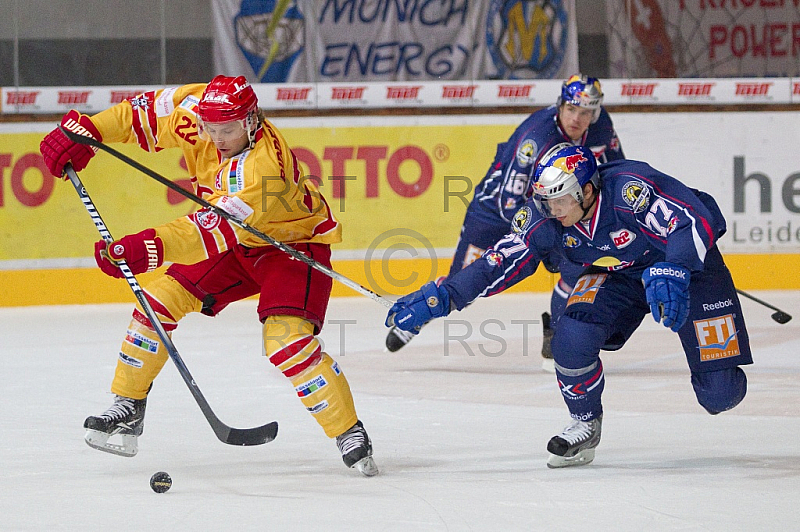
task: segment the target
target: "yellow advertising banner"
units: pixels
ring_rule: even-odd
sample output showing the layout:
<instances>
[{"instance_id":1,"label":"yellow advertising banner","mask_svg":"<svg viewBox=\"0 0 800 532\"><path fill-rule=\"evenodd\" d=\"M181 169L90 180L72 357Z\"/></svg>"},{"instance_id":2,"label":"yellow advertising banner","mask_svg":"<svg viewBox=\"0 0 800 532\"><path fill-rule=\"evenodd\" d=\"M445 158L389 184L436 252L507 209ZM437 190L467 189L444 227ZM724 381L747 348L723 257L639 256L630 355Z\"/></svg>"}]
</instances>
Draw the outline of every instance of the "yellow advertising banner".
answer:
<instances>
[{"instance_id":1,"label":"yellow advertising banner","mask_svg":"<svg viewBox=\"0 0 800 532\"><path fill-rule=\"evenodd\" d=\"M0 176L2 183L0 190L0 261L92 257L94 242L99 239L99 235L72 186L51 177L39 153L40 133L0 134ZM81 177L112 233L117 237L165 222L190 212L193 208L187 200L114 158L101 153L93 159L88 168L81 173ZM188 175L181 165L181 152L168 151L155 155L148 154L133 146L121 146L119 150L160 172L177 180L185 179L188 185Z\"/></svg>"},{"instance_id":2,"label":"yellow advertising banner","mask_svg":"<svg viewBox=\"0 0 800 532\"><path fill-rule=\"evenodd\" d=\"M483 178L494 157L497 143L506 140L521 117L506 115L500 119L468 117L438 117L427 122L379 117L274 121L289 142L308 175L318 178L322 192L344 228L344 241L334 247L333 269L378 293L392 295L406 294L436 276L446 274L473 188ZM134 301L125 283L102 275L93 265L93 244L100 237L70 184L51 178L39 154L39 144L42 124L36 124L28 130L18 128L0 134L0 294L0 306ZM196 209L193 203L108 154L99 152L80 176L109 228L116 238L173 220ZM768 275L797 262L800 255L772 254L764 255L728 255L725 259L742 289L795 289L797 283L781 275ZM161 174L189 187L189 178L180 151L166 150L152 155L128 144L114 147ZM557 278L543 269L511 290L549 291ZM351 296L357 293L335 282L333 296ZM757 260L762 275L750 275L748 268Z\"/></svg>"},{"instance_id":3,"label":"yellow advertising banner","mask_svg":"<svg viewBox=\"0 0 800 532\"><path fill-rule=\"evenodd\" d=\"M497 140L507 138L514 126L476 126L322 127L291 127L281 128L308 175L318 178L321 191L344 227L344 241L334 249L351 251L390 247L398 235L420 239L412 246L454 249L467 205L472 196L474 185L481 180L494 157ZM42 133L9 133L0 135L0 261L89 257L98 235L70 184L51 179L37 150ZM117 237L168 221L193 211L193 203L109 155L100 152L80 175L113 235ZM117 145L113 147L165 176L188 186L188 176L180 152L172 149L150 155L131 145Z\"/></svg>"},{"instance_id":4,"label":"yellow advertising banner","mask_svg":"<svg viewBox=\"0 0 800 532\"><path fill-rule=\"evenodd\" d=\"M446 272L473 188L483 178L494 157L497 143L509 137L517 120L505 117L475 125L463 120L436 119L441 125L405 125L387 118L315 120L291 119L276 122L309 176L314 176L343 228L343 242L333 247L335 270L380 294L401 295ZM70 184L51 178L38 152L43 132L0 133L0 287L5 295L0 305L95 303L133 300L125 283L103 277L93 266L93 245L100 237ZM194 210L195 204L106 153L99 152L80 176L111 232L116 238L170 221ZM132 145L114 145L116 149L187 188L190 180L180 151L170 149L151 155ZM334 296L357 294L339 283L334 283ZM553 285L549 274L541 290Z\"/></svg>"},{"instance_id":5,"label":"yellow advertising banner","mask_svg":"<svg viewBox=\"0 0 800 532\"><path fill-rule=\"evenodd\" d=\"M344 238L338 249L354 250L387 247L384 241L393 232L400 229L420 232L434 248L454 248L467 206L472 197L474 186L482 179L493 160L498 139L505 140L513 130L513 126L485 126L480 129L473 126L407 126L403 127L346 127L302 129L284 128L283 132L307 173L320 178L322 192L343 224Z\"/></svg>"}]
</instances>

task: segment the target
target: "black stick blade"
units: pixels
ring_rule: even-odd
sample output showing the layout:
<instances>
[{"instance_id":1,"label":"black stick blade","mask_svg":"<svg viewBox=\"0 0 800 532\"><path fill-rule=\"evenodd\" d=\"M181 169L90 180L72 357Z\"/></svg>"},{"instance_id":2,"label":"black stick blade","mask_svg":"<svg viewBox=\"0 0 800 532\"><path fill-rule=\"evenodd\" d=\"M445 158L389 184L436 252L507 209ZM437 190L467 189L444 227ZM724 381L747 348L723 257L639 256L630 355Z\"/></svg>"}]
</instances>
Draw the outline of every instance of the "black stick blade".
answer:
<instances>
[{"instance_id":1,"label":"black stick blade","mask_svg":"<svg viewBox=\"0 0 800 532\"><path fill-rule=\"evenodd\" d=\"M246 429L231 428L225 439L223 440L225 444L244 446L250 446L259 445L270 442L276 438L278 430L278 422L272 422L265 425L258 427Z\"/></svg>"},{"instance_id":2,"label":"black stick blade","mask_svg":"<svg viewBox=\"0 0 800 532\"><path fill-rule=\"evenodd\" d=\"M780 324L785 324L789 322L792 318L792 316L786 313L781 311L777 311L770 316L775 321Z\"/></svg>"}]
</instances>

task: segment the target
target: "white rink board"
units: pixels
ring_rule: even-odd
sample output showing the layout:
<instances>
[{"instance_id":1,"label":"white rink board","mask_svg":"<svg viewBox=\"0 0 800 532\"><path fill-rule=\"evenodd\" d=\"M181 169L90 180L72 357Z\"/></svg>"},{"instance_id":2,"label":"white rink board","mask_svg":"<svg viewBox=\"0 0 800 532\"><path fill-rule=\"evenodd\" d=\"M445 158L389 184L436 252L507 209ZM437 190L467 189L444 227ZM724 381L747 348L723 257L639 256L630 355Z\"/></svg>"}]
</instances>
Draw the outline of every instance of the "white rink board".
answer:
<instances>
[{"instance_id":1,"label":"white rink board","mask_svg":"<svg viewBox=\"0 0 800 532\"><path fill-rule=\"evenodd\" d=\"M626 156L631 159L644 160L654 167L714 196L728 222L728 233L720 240L719 247L725 253L800 253L800 151L792 147L794 139L800 138L800 112L735 112L731 113L670 113L666 114L618 113L612 117ZM762 206L760 200L761 189L758 181L751 179L737 189L744 195L744 212L734 212L737 180L741 181L757 173L770 190L764 192L772 204Z\"/></svg>"},{"instance_id":2,"label":"white rink board","mask_svg":"<svg viewBox=\"0 0 800 532\"><path fill-rule=\"evenodd\" d=\"M559 79L535 80L474 80L450 81L253 84L261 107L267 109L372 109L406 107L476 107L491 107L548 105L554 101L563 81ZM733 78L601 79L606 105L710 105L785 104L800 103L800 78ZM63 113L73 108L86 113L94 113L145 91L158 90L159 86L85 86L81 87L0 87L0 112L8 114L49 113Z\"/></svg>"}]
</instances>

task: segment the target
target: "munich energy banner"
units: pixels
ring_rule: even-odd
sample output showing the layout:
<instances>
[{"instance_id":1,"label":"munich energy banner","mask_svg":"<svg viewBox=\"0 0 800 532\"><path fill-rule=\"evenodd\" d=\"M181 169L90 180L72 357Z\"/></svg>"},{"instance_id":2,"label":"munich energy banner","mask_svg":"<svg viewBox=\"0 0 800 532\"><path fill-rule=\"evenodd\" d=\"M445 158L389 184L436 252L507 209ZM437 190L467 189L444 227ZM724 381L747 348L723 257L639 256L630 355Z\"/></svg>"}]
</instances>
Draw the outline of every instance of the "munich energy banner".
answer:
<instances>
[{"instance_id":1,"label":"munich energy banner","mask_svg":"<svg viewBox=\"0 0 800 532\"><path fill-rule=\"evenodd\" d=\"M212 3L214 22L214 71L231 75L245 75L252 83L462 80L566 78L578 70L577 29L574 0L552 0L548 2L533 2L526 0L491 0L487 1L453 0L288 0L268 1L246 0L219 0Z\"/></svg>"},{"instance_id":2,"label":"munich energy banner","mask_svg":"<svg viewBox=\"0 0 800 532\"><path fill-rule=\"evenodd\" d=\"M606 0L608 25L610 78L741 77L775 77L800 75L800 2L795 0Z\"/></svg>"}]
</instances>

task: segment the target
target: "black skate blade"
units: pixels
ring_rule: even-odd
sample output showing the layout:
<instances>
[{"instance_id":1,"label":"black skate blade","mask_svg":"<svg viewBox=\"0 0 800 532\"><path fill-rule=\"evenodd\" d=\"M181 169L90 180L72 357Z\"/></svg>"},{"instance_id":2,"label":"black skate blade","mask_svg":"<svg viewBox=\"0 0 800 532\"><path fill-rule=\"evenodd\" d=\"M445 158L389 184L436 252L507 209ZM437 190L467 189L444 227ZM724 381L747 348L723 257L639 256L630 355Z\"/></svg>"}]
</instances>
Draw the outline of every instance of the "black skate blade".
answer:
<instances>
[{"instance_id":1,"label":"black skate blade","mask_svg":"<svg viewBox=\"0 0 800 532\"><path fill-rule=\"evenodd\" d=\"M259 445L270 442L276 438L278 430L278 423L274 421L262 426L247 429L229 428L227 434L223 435L218 434L219 439L228 445L249 446Z\"/></svg>"}]
</instances>

